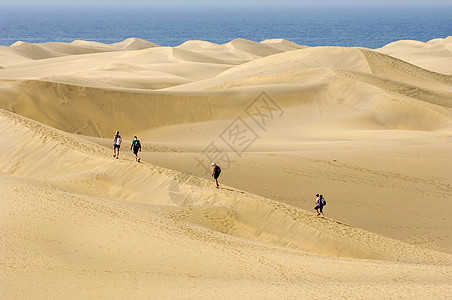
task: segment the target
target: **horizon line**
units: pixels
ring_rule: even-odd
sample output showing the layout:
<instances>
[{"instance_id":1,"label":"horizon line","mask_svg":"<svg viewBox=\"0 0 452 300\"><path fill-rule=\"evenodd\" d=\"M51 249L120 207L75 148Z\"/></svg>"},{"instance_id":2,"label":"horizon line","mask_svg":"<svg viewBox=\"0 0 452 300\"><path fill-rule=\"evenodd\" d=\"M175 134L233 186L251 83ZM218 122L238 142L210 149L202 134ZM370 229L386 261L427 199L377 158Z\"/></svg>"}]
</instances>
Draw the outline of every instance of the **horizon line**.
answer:
<instances>
[{"instance_id":1,"label":"horizon line","mask_svg":"<svg viewBox=\"0 0 452 300\"><path fill-rule=\"evenodd\" d=\"M250 3L229 3L211 4L207 5L200 3L148 3L134 3L114 2L110 3L100 2L83 2L73 3L69 2L61 3L47 3L25 2L17 1L14 3L4 3L0 1L0 7L7 8L27 8L52 7L57 8L72 7L82 8L103 7L108 6L108 8L165 8L177 10L178 9L199 9L230 8L234 9L247 8L258 10L269 8L274 9L282 8L300 9L307 8L326 9L349 8L403 8L407 9L414 8L437 8L452 7L452 2L430 3L422 3L416 2L408 4L406 3L389 2L381 3L382 2L367 3L343 2L339 3L335 2L326 4L320 3L262 3L258 5Z\"/></svg>"}]
</instances>

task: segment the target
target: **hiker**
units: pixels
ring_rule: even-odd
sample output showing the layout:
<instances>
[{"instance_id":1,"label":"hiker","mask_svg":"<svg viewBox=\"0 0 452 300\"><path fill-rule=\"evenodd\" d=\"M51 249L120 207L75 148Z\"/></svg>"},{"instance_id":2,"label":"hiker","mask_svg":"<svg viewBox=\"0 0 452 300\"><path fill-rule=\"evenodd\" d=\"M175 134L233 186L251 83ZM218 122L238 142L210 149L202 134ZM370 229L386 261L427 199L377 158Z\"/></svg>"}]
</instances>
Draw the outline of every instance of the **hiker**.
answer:
<instances>
[{"instance_id":1,"label":"hiker","mask_svg":"<svg viewBox=\"0 0 452 300\"><path fill-rule=\"evenodd\" d=\"M140 158L138 156L138 151L142 152L141 151L141 144L137 137L138 136L134 136L134 140L133 138L130 148L133 152L135 156L135 160L138 162L140 162Z\"/></svg>"},{"instance_id":2,"label":"hiker","mask_svg":"<svg viewBox=\"0 0 452 300\"><path fill-rule=\"evenodd\" d=\"M114 148L114 158L115 156L117 160L119 155L120 146L122 142L121 136L119 135L119 131L116 131L116 133L114 137L113 150Z\"/></svg>"},{"instance_id":3,"label":"hiker","mask_svg":"<svg viewBox=\"0 0 452 300\"><path fill-rule=\"evenodd\" d=\"M214 178L216 185L217 188L219 188L218 178L221 172L221 168L214 162L212 162L212 167L213 165L212 172L212 177Z\"/></svg>"},{"instance_id":4,"label":"hiker","mask_svg":"<svg viewBox=\"0 0 452 300\"><path fill-rule=\"evenodd\" d=\"M322 195L317 194L315 195L316 199L316 205L314 209L318 212L317 216L321 215L322 219L324 217L323 210L323 208L326 204L326 202Z\"/></svg>"}]
</instances>

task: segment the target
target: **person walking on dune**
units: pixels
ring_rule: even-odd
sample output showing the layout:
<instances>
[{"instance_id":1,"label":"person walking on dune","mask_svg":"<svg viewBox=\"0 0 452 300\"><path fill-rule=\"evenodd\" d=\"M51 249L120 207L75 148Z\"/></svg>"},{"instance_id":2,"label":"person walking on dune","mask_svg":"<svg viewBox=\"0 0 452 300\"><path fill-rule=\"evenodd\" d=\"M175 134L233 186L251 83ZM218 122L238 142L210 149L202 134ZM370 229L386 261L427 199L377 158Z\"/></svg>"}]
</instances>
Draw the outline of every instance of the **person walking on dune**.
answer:
<instances>
[{"instance_id":1,"label":"person walking on dune","mask_svg":"<svg viewBox=\"0 0 452 300\"><path fill-rule=\"evenodd\" d=\"M219 188L218 178L221 172L221 168L214 162L212 162L212 177L214 178L216 185L217 188Z\"/></svg>"},{"instance_id":2,"label":"person walking on dune","mask_svg":"<svg viewBox=\"0 0 452 300\"><path fill-rule=\"evenodd\" d=\"M114 148L114 158L115 156L117 160L119 155L120 146L122 142L121 136L119 135L119 131L116 131L116 133L114 137L113 150Z\"/></svg>"},{"instance_id":3,"label":"person walking on dune","mask_svg":"<svg viewBox=\"0 0 452 300\"><path fill-rule=\"evenodd\" d=\"M323 212L323 208L326 204L326 202L323 196L323 195L316 194L315 196L316 198L316 205L314 209L316 210L318 214L317 213L318 217L320 215L323 219L324 215Z\"/></svg>"},{"instance_id":4,"label":"person walking on dune","mask_svg":"<svg viewBox=\"0 0 452 300\"><path fill-rule=\"evenodd\" d=\"M137 137L138 136L134 136L134 140L133 138L130 149L132 150L135 156L136 161L139 162L140 162L140 158L138 156L138 151L142 152L141 151L141 144Z\"/></svg>"}]
</instances>

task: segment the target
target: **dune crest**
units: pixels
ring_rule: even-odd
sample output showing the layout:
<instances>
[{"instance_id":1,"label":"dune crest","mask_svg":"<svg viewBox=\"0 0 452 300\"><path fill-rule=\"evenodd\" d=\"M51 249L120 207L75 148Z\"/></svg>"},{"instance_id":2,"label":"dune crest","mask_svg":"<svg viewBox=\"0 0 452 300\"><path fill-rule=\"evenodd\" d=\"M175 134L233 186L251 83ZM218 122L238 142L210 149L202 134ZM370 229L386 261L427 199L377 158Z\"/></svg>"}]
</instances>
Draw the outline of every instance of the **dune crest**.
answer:
<instances>
[{"instance_id":1,"label":"dune crest","mask_svg":"<svg viewBox=\"0 0 452 300\"><path fill-rule=\"evenodd\" d=\"M110 46L121 49L122 50L138 50L150 48L155 47L161 47L158 44L151 42L138 38L129 38L121 42L110 44Z\"/></svg>"},{"instance_id":2,"label":"dune crest","mask_svg":"<svg viewBox=\"0 0 452 300\"><path fill-rule=\"evenodd\" d=\"M129 38L121 42L110 44L110 45L92 41L76 40L70 43L56 42L51 42L35 44L19 41L13 44L9 47L2 47L11 49L15 53L29 59L36 60L55 58L63 56L78 55L116 51L139 50L155 47L159 47L159 45L148 41L136 38Z\"/></svg>"},{"instance_id":3,"label":"dune crest","mask_svg":"<svg viewBox=\"0 0 452 300\"><path fill-rule=\"evenodd\" d=\"M61 56L61 54L51 51L42 46L29 43L20 41L17 42L10 46L14 51L16 53L27 58L34 60L44 59L56 57Z\"/></svg>"},{"instance_id":4,"label":"dune crest","mask_svg":"<svg viewBox=\"0 0 452 300\"><path fill-rule=\"evenodd\" d=\"M120 162L112 161L109 151L97 145L5 111L1 111L1 129L6 142L10 147L10 153L2 153L2 175L12 176L49 182L53 186L65 191L99 197L106 196L118 200L149 205L183 206L176 210L170 209L168 216L173 219L189 221L216 230L259 242L264 242L331 256L379 259L393 259L411 261L429 261L435 257L435 253L388 239L380 246L378 242L385 238L330 220L321 220L296 208L229 188L216 190L206 181L173 171L146 164L138 165L129 159ZM196 188L205 190L196 198L186 198ZM392 243L397 244L398 252L390 252L395 246L388 247ZM88 181L88 186L80 190L82 183ZM96 186L95 190L88 187Z\"/></svg>"},{"instance_id":5,"label":"dune crest","mask_svg":"<svg viewBox=\"0 0 452 300\"><path fill-rule=\"evenodd\" d=\"M376 49L376 51L395 57L431 71L452 76L452 36L445 38L439 38L431 40L425 43L419 41L407 40L393 42L379 49Z\"/></svg>"}]
</instances>

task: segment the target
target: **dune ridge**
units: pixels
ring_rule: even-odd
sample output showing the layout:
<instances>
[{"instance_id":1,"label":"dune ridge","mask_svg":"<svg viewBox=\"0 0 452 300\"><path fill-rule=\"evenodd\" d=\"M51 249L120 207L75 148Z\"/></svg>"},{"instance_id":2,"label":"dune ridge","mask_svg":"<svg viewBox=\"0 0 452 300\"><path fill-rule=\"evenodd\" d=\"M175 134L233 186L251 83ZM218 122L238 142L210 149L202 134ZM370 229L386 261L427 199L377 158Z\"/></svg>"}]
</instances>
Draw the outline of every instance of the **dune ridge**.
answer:
<instances>
[{"instance_id":1,"label":"dune ridge","mask_svg":"<svg viewBox=\"0 0 452 300\"><path fill-rule=\"evenodd\" d=\"M444 38L439 38L431 40L425 43L424 42L409 40L396 41L376 50L377 51L406 61L435 72L451 75L452 59L451 61L452 43L452 37L451 36Z\"/></svg>"},{"instance_id":2,"label":"dune ridge","mask_svg":"<svg viewBox=\"0 0 452 300\"><path fill-rule=\"evenodd\" d=\"M182 208L175 211L170 210L170 216L174 219L203 224L209 228L260 242L264 241L270 243L327 255L359 258L388 259L411 262L437 262L443 255L432 252L378 236L331 220L322 220L293 207L229 188L219 191L209 188L210 184L204 180L173 171L146 164L137 165L130 159L112 164L111 154L101 147L78 138L5 111L1 111L2 117L1 129L10 150L3 154L1 167L4 175L20 177L49 182L52 186L62 190L98 197L107 195L111 198L123 201L151 205L169 206L182 205ZM194 199L190 191L197 188L204 192ZM79 189L83 182L88 183L86 189ZM393 252L395 247L400 252Z\"/></svg>"},{"instance_id":3,"label":"dune ridge","mask_svg":"<svg viewBox=\"0 0 452 300\"><path fill-rule=\"evenodd\" d=\"M160 45L138 38L129 38L121 42L110 44L110 45L97 42L77 40L70 43L71 44L60 42L51 42L39 44L35 44L19 41L9 46L9 49L22 56L33 60L46 59L69 55L77 55L104 52L135 50L139 50L153 47L157 47Z\"/></svg>"}]
</instances>

